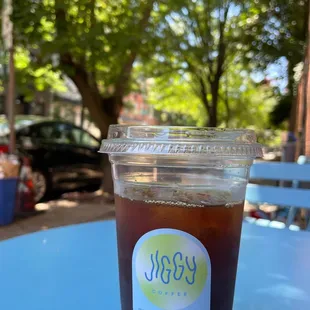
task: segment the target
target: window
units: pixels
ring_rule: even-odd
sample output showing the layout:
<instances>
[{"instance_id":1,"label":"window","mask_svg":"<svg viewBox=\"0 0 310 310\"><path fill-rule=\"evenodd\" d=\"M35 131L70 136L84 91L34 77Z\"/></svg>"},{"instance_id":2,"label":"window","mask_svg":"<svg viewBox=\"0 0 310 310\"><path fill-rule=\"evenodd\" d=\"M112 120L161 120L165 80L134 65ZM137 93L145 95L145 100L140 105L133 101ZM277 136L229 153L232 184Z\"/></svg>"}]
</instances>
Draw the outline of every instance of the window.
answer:
<instances>
[{"instance_id":1,"label":"window","mask_svg":"<svg viewBox=\"0 0 310 310\"><path fill-rule=\"evenodd\" d=\"M77 128L72 128L71 133L72 131L72 137L73 135L76 144L91 147L99 147L100 144L98 140L97 140L87 132L81 129Z\"/></svg>"},{"instance_id":2,"label":"window","mask_svg":"<svg viewBox=\"0 0 310 310\"><path fill-rule=\"evenodd\" d=\"M24 128L19 131L17 131L17 138L30 136L32 132L30 127L26 127Z\"/></svg>"},{"instance_id":3,"label":"window","mask_svg":"<svg viewBox=\"0 0 310 310\"><path fill-rule=\"evenodd\" d=\"M69 133L69 128L71 127L66 124L60 123L46 123L48 124L43 124L33 129L31 136L33 138L42 140L46 142L58 143L63 144L69 144L74 143L74 139Z\"/></svg>"},{"instance_id":4,"label":"window","mask_svg":"<svg viewBox=\"0 0 310 310\"><path fill-rule=\"evenodd\" d=\"M38 129L34 131L32 136L36 138L42 139L45 140L52 140L53 136L53 133L54 129L52 125L43 125L38 128Z\"/></svg>"},{"instance_id":5,"label":"window","mask_svg":"<svg viewBox=\"0 0 310 310\"><path fill-rule=\"evenodd\" d=\"M63 123L47 123L39 126L33 129L31 134L32 138L40 139L46 142L56 143L61 144L70 144L81 145L91 147L99 147L99 142L92 136L87 132L81 129L74 127L69 124Z\"/></svg>"}]
</instances>

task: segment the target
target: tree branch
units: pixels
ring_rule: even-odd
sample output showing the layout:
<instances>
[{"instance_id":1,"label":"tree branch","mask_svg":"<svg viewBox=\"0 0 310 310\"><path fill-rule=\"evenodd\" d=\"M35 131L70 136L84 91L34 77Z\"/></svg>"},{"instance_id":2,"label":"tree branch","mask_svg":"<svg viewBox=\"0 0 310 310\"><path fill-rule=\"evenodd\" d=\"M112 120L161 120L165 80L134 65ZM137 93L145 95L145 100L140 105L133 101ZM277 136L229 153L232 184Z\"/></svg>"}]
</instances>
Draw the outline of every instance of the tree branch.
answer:
<instances>
[{"instance_id":1,"label":"tree branch","mask_svg":"<svg viewBox=\"0 0 310 310\"><path fill-rule=\"evenodd\" d=\"M204 17L206 21L206 32L205 34L208 46L208 47L213 45L214 44L213 35L212 35L210 22L211 18L210 13L211 13L209 0L204 0L203 5L204 3ZM209 47L208 50L208 56L207 54L208 60L210 75L212 75L214 74L213 69L213 62L209 54Z\"/></svg>"},{"instance_id":2,"label":"tree branch","mask_svg":"<svg viewBox=\"0 0 310 310\"><path fill-rule=\"evenodd\" d=\"M97 88L89 83L88 74L84 67L74 62L69 52L65 54L61 55L61 60L60 60L64 70L74 83L78 89L82 97L83 102L88 109L90 113L93 120L100 130L102 135L102 136L106 136L108 131L108 127L110 123L115 123L113 116L106 113L104 109L103 100ZM66 72L66 67L68 69Z\"/></svg>"},{"instance_id":3,"label":"tree branch","mask_svg":"<svg viewBox=\"0 0 310 310\"><path fill-rule=\"evenodd\" d=\"M226 126L229 127L229 124L231 116L231 111L229 103L229 99L228 86L228 75L226 72L225 87L225 98L224 96L223 100L226 110Z\"/></svg>"},{"instance_id":4,"label":"tree branch","mask_svg":"<svg viewBox=\"0 0 310 310\"><path fill-rule=\"evenodd\" d=\"M130 54L127 59L124 63L120 73L120 75L115 87L115 95L118 97L122 97L124 94L126 90L131 74L134 62L138 54L140 44L139 44L135 41L131 47L131 50ZM144 32L148 24L155 0L148 0L148 2L143 13L143 15L139 23L138 27L138 31L142 33L143 32Z\"/></svg>"},{"instance_id":5,"label":"tree branch","mask_svg":"<svg viewBox=\"0 0 310 310\"><path fill-rule=\"evenodd\" d=\"M204 79L203 78L202 74L201 74L195 70L195 68L188 59L186 61L189 67L189 70L194 76L197 80L198 81L199 89L198 91L194 90L200 98L208 113L210 115L211 108L207 97L207 91Z\"/></svg>"},{"instance_id":6,"label":"tree branch","mask_svg":"<svg viewBox=\"0 0 310 310\"><path fill-rule=\"evenodd\" d=\"M223 73L223 68L225 60L226 48L224 37L225 37L225 28L228 16L229 8L229 4L226 8L222 8L224 9L223 20L219 19L219 38L218 49L217 66L215 76L215 80L218 81L222 75Z\"/></svg>"},{"instance_id":7,"label":"tree branch","mask_svg":"<svg viewBox=\"0 0 310 310\"><path fill-rule=\"evenodd\" d=\"M93 44L90 41L90 46L91 58L90 60L91 70L90 74L94 85L97 89L99 92L96 78L97 75L96 72L96 65L93 54L94 52ZM90 15L90 27L92 28L95 26L96 22L95 10L96 0L92 0L89 2L91 14Z\"/></svg>"},{"instance_id":8,"label":"tree branch","mask_svg":"<svg viewBox=\"0 0 310 310\"><path fill-rule=\"evenodd\" d=\"M195 40L197 45L201 44L203 47L207 48L207 46L205 43L205 39L203 35L202 29L200 24L199 17L195 9L192 10L188 10L189 21L187 17L183 18L188 21L185 23L190 25L189 26L191 30L195 37ZM175 20L173 16L172 18L174 20ZM193 16L192 14L193 12Z\"/></svg>"},{"instance_id":9,"label":"tree branch","mask_svg":"<svg viewBox=\"0 0 310 310\"><path fill-rule=\"evenodd\" d=\"M82 97L83 102L87 107L91 115L93 120L100 130L102 135L102 136L106 136L108 131L108 127L111 123L115 122L113 117L104 111L103 107L104 107L102 98L98 89L96 83L90 83L88 73L83 63L78 63L74 60L72 55L69 50L65 52L60 53L60 64L63 70L71 79L74 83L78 89ZM61 0L55 0L56 21L55 21L57 33L60 36L66 37L68 31L67 30L68 27L66 19L66 13L63 7L61 6L62 2Z\"/></svg>"},{"instance_id":10,"label":"tree branch","mask_svg":"<svg viewBox=\"0 0 310 310\"><path fill-rule=\"evenodd\" d=\"M200 96L202 101L204 105L207 110L207 111L210 116L210 110L211 112L209 102L207 96L207 92L203 78L201 76L199 77L198 78L198 79L200 87Z\"/></svg>"}]
</instances>

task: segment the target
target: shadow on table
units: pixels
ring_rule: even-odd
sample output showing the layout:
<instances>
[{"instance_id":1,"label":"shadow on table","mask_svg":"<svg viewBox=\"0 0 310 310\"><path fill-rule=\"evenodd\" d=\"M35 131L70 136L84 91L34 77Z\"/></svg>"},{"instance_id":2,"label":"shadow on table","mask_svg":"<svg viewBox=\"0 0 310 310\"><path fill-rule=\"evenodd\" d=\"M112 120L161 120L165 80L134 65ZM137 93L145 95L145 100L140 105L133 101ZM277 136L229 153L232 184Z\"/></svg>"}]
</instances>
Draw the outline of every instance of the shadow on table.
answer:
<instances>
[{"instance_id":1,"label":"shadow on table","mask_svg":"<svg viewBox=\"0 0 310 310\"><path fill-rule=\"evenodd\" d=\"M66 226L76 224L115 218L115 211L114 204L110 202L108 204L102 196L87 197L83 199L72 196L56 200L38 204L36 206L38 211L45 211L35 216L16 219L11 225L5 226L0 226L0 241L3 240L31 233L52 228Z\"/></svg>"},{"instance_id":2,"label":"shadow on table","mask_svg":"<svg viewBox=\"0 0 310 310\"><path fill-rule=\"evenodd\" d=\"M305 232L297 232L283 231L280 233L276 229L264 228L258 228L254 225L248 225L244 229L241 244L234 308L234 310L297 310L309 309L310 305L309 287L310 283L310 236Z\"/></svg>"}]
</instances>

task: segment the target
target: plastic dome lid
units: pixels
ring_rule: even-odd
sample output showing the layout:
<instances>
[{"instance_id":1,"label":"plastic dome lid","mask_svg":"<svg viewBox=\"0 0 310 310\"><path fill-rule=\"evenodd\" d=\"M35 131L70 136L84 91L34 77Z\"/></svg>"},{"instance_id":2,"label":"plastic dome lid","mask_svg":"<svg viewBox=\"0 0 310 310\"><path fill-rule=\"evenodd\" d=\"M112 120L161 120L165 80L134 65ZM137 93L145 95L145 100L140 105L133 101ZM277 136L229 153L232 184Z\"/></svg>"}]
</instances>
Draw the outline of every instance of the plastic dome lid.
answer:
<instances>
[{"instance_id":1,"label":"plastic dome lid","mask_svg":"<svg viewBox=\"0 0 310 310\"><path fill-rule=\"evenodd\" d=\"M158 155L163 154L167 155L172 154L206 154L214 156L231 156L254 158L262 156L262 147L257 142L256 136L254 130L242 129L226 129L218 128L196 127L162 126L110 125L108 137L102 141L101 147L99 152L103 153L116 154L120 153L129 154L150 154Z\"/></svg>"}]
</instances>

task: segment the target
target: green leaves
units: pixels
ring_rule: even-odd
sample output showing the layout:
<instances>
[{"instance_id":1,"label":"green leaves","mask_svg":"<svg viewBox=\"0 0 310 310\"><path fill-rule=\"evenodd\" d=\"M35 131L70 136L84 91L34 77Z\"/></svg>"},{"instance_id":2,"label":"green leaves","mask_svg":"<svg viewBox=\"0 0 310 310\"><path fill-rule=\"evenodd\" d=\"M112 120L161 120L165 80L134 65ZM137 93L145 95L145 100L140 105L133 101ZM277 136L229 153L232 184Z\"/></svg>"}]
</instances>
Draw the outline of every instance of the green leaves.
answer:
<instances>
[{"instance_id":1,"label":"green leaves","mask_svg":"<svg viewBox=\"0 0 310 310\"><path fill-rule=\"evenodd\" d=\"M30 62L29 53L23 49L19 47L17 47L15 51L15 68L18 70L22 70L27 68L30 64Z\"/></svg>"},{"instance_id":2,"label":"green leaves","mask_svg":"<svg viewBox=\"0 0 310 310\"><path fill-rule=\"evenodd\" d=\"M206 109L209 104L209 113L213 109L217 109L218 126L244 126L252 124L257 127L261 126L270 127L268 115L272 110L278 99L277 94L284 89L274 90L269 86L258 86L249 78L251 72L258 70L263 76L269 65L277 62L284 57L291 63L292 67L302 60L304 52L307 7L304 1L298 2L283 0L213 1L209 0L203 1L180 0L171 2L170 10L163 20L159 29L159 34L163 38L156 47L156 52L152 60L147 59L146 68L155 79L156 83L163 84L159 77L163 80L169 80L173 74L174 86L172 86L174 95L171 100L164 100L165 104L156 106L166 110L181 111L185 105L191 111L191 105L183 103L184 91L186 87L191 90L191 96L195 96L201 102L199 107L200 111L204 111L204 117L206 122ZM180 89L179 84L185 74L189 74L190 79L183 79L183 83L188 84ZM254 110L258 110L260 124L253 118ZM253 106L252 112L245 117L248 104ZM285 77L292 78L293 70L287 70ZM239 75L242 70L246 71L248 78L244 78ZM223 99L227 93L226 85L228 79L228 101ZM290 83L287 88L292 91ZM236 80L232 85L231 79ZM213 114L208 118L214 118Z\"/></svg>"},{"instance_id":3,"label":"green leaves","mask_svg":"<svg viewBox=\"0 0 310 310\"><path fill-rule=\"evenodd\" d=\"M17 84L19 92L25 95L28 101L29 100L33 99L35 92L34 90L43 91L48 89L60 91L66 91L66 88L61 78L61 72L53 70L52 65L50 64L40 66L36 66L31 62L30 55L29 51L17 46L15 53L15 60L16 76Z\"/></svg>"},{"instance_id":4,"label":"green leaves","mask_svg":"<svg viewBox=\"0 0 310 310\"><path fill-rule=\"evenodd\" d=\"M33 49L40 55L40 61L52 64L52 56L56 54L61 55L69 52L75 62L80 63L90 72L95 71L99 80L104 80L104 85L113 85L118 80L121 69L133 49L143 49L142 53L149 53L149 46L140 38L145 37L147 42L148 36L153 37L151 30L143 28L140 24L145 8L152 1L112 0L103 1L95 0L74 0L70 1L56 0L33 1L29 0L17 0L13 2L14 8L13 18L16 34L16 44L28 50ZM159 9L168 10L162 4Z\"/></svg>"},{"instance_id":5,"label":"green leaves","mask_svg":"<svg viewBox=\"0 0 310 310\"><path fill-rule=\"evenodd\" d=\"M154 106L156 110L163 112L167 112L170 114L178 114L179 117L182 117L182 115L186 115L193 119L195 125L202 126L206 123L206 114L202 105L198 97L194 93L190 83L190 76L182 77L176 74L173 74L166 77L158 78L151 80L150 83L149 102Z\"/></svg>"},{"instance_id":6,"label":"green leaves","mask_svg":"<svg viewBox=\"0 0 310 310\"><path fill-rule=\"evenodd\" d=\"M274 93L270 93L270 87L255 84L250 77L253 71L258 70L263 74L269 64L284 56L294 66L301 61L304 52L306 8L306 1L270 0L224 0L163 0L159 1L143 0L44 0L40 1L26 0L14 0L13 20L16 34L15 39L18 47L16 67L41 90L49 85L62 89L59 69L71 77L81 73L89 85L96 85L101 94L108 96L120 89L121 97L127 89L127 84L133 68L134 72L134 79L141 76L152 81L149 92L150 100L156 109L174 114L176 119L180 116L189 115L188 121L202 125L212 118L216 118L219 126L253 126L260 128L269 126L268 115L275 103ZM135 86L139 84L135 79Z\"/></svg>"},{"instance_id":7,"label":"green leaves","mask_svg":"<svg viewBox=\"0 0 310 310\"><path fill-rule=\"evenodd\" d=\"M240 65L231 64L222 81L219 91L218 111L219 127L250 128L257 130L262 130L270 128L269 116L276 103L276 99L273 94L272 89L268 85L260 84L256 84L252 79L249 72ZM151 85L149 95L149 101L157 110L167 114L167 116L176 117L175 124L180 120L186 123L188 121L182 117L187 115L195 121L191 125L204 126L207 122L208 117L195 87L195 81L192 75L181 76L177 74L172 74L153 79L149 82ZM211 101L211 94L207 94L208 100ZM229 111L227 111L226 100L229 107Z\"/></svg>"}]
</instances>

